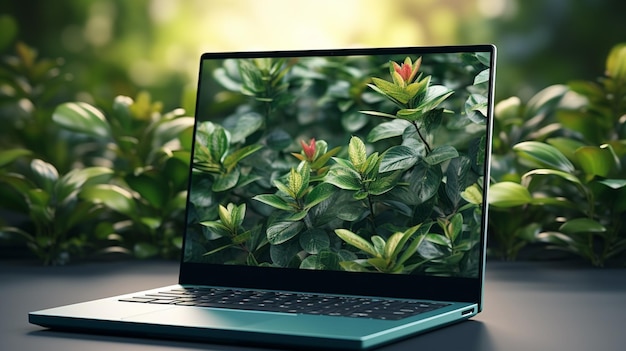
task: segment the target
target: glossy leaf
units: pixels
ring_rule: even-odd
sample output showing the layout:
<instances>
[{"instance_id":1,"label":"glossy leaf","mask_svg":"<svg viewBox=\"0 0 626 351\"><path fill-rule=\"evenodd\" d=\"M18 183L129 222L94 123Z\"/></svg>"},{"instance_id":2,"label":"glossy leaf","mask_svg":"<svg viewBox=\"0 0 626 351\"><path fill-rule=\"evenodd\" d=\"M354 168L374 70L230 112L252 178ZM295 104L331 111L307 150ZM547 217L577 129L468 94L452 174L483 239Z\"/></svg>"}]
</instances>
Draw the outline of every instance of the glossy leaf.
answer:
<instances>
[{"instance_id":1,"label":"glossy leaf","mask_svg":"<svg viewBox=\"0 0 626 351\"><path fill-rule=\"evenodd\" d=\"M375 249L373 245L361 237L348 230L344 229L336 229L335 232L341 239L350 245L355 247L373 256L377 256L378 254L377 250Z\"/></svg>"},{"instance_id":2,"label":"glossy leaf","mask_svg":"<svg viewBox=\"0 0 626 351\"><path fill-rule=\"evenodd\" d=\"M594 176L607 177L611 171L616 165L615 159L613 153L606 147L584 146L579 148L574 152L582 168L586 174Z\"/></svg>"},{"instance_id":3,"label":"glossy leaf","mask_svg":"<svg viewBox=\"0 0 626 351\"><path fill-rule=\"evenodd\" d=\"M411 125L408 121L401 119L394 119L393 121L387 122L382 123L373 128L367 135L367 142L373 142L394 137L402 136L406 128Z\"/></svg>"},{"instance_id":4,"label":"glossy leaf","mask_svg":"<svg viewBox=\"0 0 626 351\"><path fill-rule=\"evenodd\" d=\"M305 205L304 209L307 210L311 208L332 196L335 191L335 188L329 184L321 183L313 188L305 197Z\"/></svg>"},{"instance_id":5,"label":"glossy leaf","mask_svg":"<svg viewBox=\"0 0 626 351\"><path fill-rule=\"evenodd\" d=\"M511 182L500 182L490 186L489 191L489 204L495 207L504 207L504 208L524 205L528 204L532 201L532 197L527 188L519 184Z\"/></svg>"},{"instance_id":6,"label":"glossy leaf","mask_svg":"<svg viewBox=\"0 0 626 351\"><path fill-rule=\"evenodd\" d=\"M453 146L449 145L444 145L434 148L423 160L430 165L436 165L454 158L459 156L458 152Z\"/></svg>"},{"instance_id":7,"label":"glossy leaf","mask_svg":"<svg viewBox=\"0 0 626 351\"><path fill-rule=\"evenodd\" d=\"M51 164L39 159L35 159L31 161L30 167L33 173L35 182L43 189L47 192L52 192L55 184L59 178L58 170Z\"/></svg>"},{"instance_id":8,"label":"glossy leaf","mask_svg":"<svg viewBox=\"0 0 626 351\"><path fill-rule=\"evenodd\" d=\"M535 165L539 167L547 167L565 172L574 172L574 166L559 150L552 146L541 142L533 141L528 141L517 144L513 148L520 157L532 162Z\"/></svg>"},{"instance_id":9,"label":"glossy leaf","mask_svg":"<svg viewBox=\"0 0 626 351\"><path fill-rule=\"evenodd\" d=\"M127 190L116 185L110 184L100 184L84 188L80 193L80 197L84 199L95 203L102 204L113 210L126 215L132 218L136 217L137 214L135 201L131 193Z\"/></svg>"},{"instance_id":10,"label":"glossy leaf","mask_svg":"<svg viewBox=\"0 0 626 351\"><path fill-rule=\"evenodd\" d=\"M361 139L357 137L352 137L350 140L348 150L349 159L356 169L362 174L367 166L366 161L367 157L365 145Z\"/></svg>"},{"instance_id":11,"label":"glossy leaf","mask_svg":"<svg viewBox=\"0 0 626 351\"><path fill-rule=\"evenodd\" d=\"M275 223L268 227L267 232L267 238L270 243L274 245L280 244L285 242L294 237L301 232L304 227L303 223L299 221L294 222L290 221L288 222L281 222Z\"/></svg>"},{"instance_id":12,"label":"glossy leaf","mask_svg":"<svg viewBox=\"0 0 626 351\"><path fill-rule=\"evenodd\" d=\"M575 218L567 221L560 226L559 230L566 234L589 233L603 233L607 230L605 226L594 220L589 218Z\"/></svg>"},{"instance_id":13,"label":"glossy leaf","mask_svg":"<svg viewBox=\"0 0 626 351\"><path fill-rule=\"evenodd\" d=\"M253 199L261 202L271 206L278 209L288 211L293 211L294 209L286 200L279 196L274 194L261 194L253 197Z\"/></svg>"},{"instance_id":14,"label":"glossy leaf","mask_svg":"<svg viewBox=\"0 0 626 351\"><path fill-rule=\"evenodd\" d=\"M341 189L348 190L360 190L362 187L360 179L360 175L355 171L351 169L344 167L332 167L328 173L325 179L326 182L336 186Z\"/></svg>"},{"instance_id":15,"label":"glossy leaf","mask_svg":"<svg viewBox=\"0 0 626 351\"><path fill-rule=\"evenodd\" d=\"M91 105L83 102L72 102L59 105L55 110L52 117L53 121L59 125L69 130L97 137L105 138L109 138L111 134L110 126L102 112Z\"/></svg>"},{"instance_id":16,"label":"glossy leaf","mask_svg":"<svg viewBox=\"0 0 626 351\"><path fill-rule=\"evenodd\" d=\"M301 246L307 253L312 254L317 254L323 250L330 248L330 240L328 234L320 229L311 229L304 232L300 235L299 240Z\"/></svg>"},{"instance_id":17,"label":"glossy leaf","mask_svg":"<svg viewBox=\"0 0 626 351\"><path fill-rule=\"evenodd\" d=\"M400 145L396 146L392 146L383 154L381 162L379 172L388 172L398 170L406 170L412 167L420 160L420 156L411 148L407 146Z\"/></svg>"}]
</instances>

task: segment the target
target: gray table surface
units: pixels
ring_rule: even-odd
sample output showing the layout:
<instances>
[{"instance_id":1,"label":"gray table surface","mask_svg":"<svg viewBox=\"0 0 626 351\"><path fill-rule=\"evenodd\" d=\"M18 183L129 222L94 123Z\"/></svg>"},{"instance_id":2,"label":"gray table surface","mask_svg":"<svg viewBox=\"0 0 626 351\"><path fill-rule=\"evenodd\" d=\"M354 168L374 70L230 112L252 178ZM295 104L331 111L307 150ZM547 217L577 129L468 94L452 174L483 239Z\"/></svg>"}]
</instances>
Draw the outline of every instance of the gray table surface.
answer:
<instances>
[{"instance_id":1,"label":"gray table surface","mask_svg":"<svg viewBox=\"0 0 626 351\"><path fill-rule=\"evenodd\" d=\"M485 290L485 310L471 320L427 333L385 347L379 350L578 350L626 350L626 269L596 269L576 264L527 262L509 263L488 261ZM0 261L0 350L94 351L108 350L261 350L260 348L104 335L81 334L48 330L28 323L26 314L30 311L172 284L177 282L177 266L175 262L153 261L133 261L79 264L63 267L40 267L35 264Z\"/></svg>"}]
</instances>

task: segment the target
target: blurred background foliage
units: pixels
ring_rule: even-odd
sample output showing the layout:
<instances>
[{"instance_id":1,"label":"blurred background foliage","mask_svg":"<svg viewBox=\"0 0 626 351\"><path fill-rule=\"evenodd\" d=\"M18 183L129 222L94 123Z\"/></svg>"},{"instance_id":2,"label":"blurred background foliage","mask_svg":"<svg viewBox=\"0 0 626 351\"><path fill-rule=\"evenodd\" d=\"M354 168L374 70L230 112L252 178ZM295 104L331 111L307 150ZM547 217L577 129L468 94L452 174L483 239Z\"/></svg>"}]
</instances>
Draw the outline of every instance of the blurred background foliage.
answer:
<instances>
[{"instance_id":1,"label":"blurred background foliage","mask_svg":"<svg viewBox=\"0 0 626 351\"><path fill-rule=\"evenodd\" d=\"M181 241L176 234L184 188L181 177L188 140L188 116L193 116L199 57L202 52L493 43L499 48L496 102L515 96L525 103L546 87L575 80L595 81L604 71L606 57L613 46L626 40L622 22L626 2L602 0L468 0L319 0L313 1L255 0L88 0L22 0L0 2L0 133L0 176L5 182L0 187L0 227L12 228L14 234L26 229L10 226L25 220L36 223L29 233L55 228L44 240L26 236L26 244L46 263L65 263L69 253L76 254L93 245L140 257L175 257ZM98 125L102 119L105 133L93 133L72 124L83 117ZM87 214L72 227L59 226L77 206ZM156 188L166 189L173 202L164 214L164 199L158 199ZM65 212L50 213L42 210L62 199ZM159 151L155 154L131 146L143 140ZM177 180L163 185L157 175L166 170ZM178 137L157 126L175 124ZM89 236L97 222L110 222L95 229L96 238ZM139 207L138 219L127 209ZM89 190L79 191L84 184L92 185ZM76 101L90 105L65 105ZM113 173L91 167L107 167ZM91 169L81 175L76 169ZM96 113L87 106L96 106Z\"/></svg>"},{"instance_id":2,"label":"blurred background foliage","mask_svg":"<svg viewBox=\"0 0 626 351\"><path fill-rule=\"evenodd\" d=\"M625 39L622 23L626 3L621 1L573 0L530 1L510 0L402 0L380 1L374 0L310 1L270 0L263 1L245 0L178 1L172 0L64 0L58 1L22 0L1 2L0 9L3 25L0 51L11 52L16 38L36 49L42 57L65 60L62 71L71 81L67 93L70 98L91 102L108 101L119 94L135 96L138 90L147 90L167 107L192 107L190 99L184 97L185 91L195 84L199 54L206 51L332 48L369 46L437 45L491 42L499 47L498 96L516 95L526 99L547 85L566 82L573 77L591 80L603 69L605 56L613 45ZM14 21L14 29L7 29L7 21Z\"/></svg>"}]
</instances>

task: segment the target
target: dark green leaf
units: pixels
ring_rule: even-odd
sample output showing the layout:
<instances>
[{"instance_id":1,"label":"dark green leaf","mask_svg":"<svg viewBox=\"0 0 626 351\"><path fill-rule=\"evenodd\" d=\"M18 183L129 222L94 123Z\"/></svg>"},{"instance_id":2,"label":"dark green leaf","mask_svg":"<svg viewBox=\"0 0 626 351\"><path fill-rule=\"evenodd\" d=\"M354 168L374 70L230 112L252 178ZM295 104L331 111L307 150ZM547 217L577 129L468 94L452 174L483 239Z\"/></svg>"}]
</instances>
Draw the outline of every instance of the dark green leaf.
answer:
<instances>
[{"instance_id":1,"label":"dark green leaf","mask_svg":"<svg viewBox=\"0 0 626 351\"><path fill-rule=\"evenodd\" d=\"M330 247L330 240L328 234L320 229L310 229L300 234L299 241L301 246L307 253L312 254L317 254L323 250Z\"/></svg>"},{"instance_id":2,"label":"dark green leaf","mask_svg":"<svg viewBox=\"0 0 626 351\"><path fill-rule=\"evenodd\" d=\"M372 143L381 140L394 137L401 136L406 128L411 125L410 122L406 121L402 119L395 119L389 122L385 122L378 125L371 130L367 136L367 141Z\"/></svg>"},{"instance_id":3,"label":"dark green leaf","mask_svg":"<svg viewBox=\"0 0 626 351\"><path fill-rule=\"evenodd\" d=\"M444 146L439 146L433 149L431 153L427 155L424 159L429 165L436 165L454 158L459 156L458 152L453 146L449 145L442 145Z\"/></svg>"},{"instance_id":4,"label":"dark green leaf","mask_svg":"<svg viewBox=\"0 0 626 351\"><path fill-rule=\"evenodd\" d=\"M275 223L268 227L267 232L267 238L270 243L274 245L280 244L285 242L294 237L300 233L304 227L304 223L297 221L299 222L281 222Z\"/></svg>"},{"instance_id":5,"label":"dark green leaf","mask_svg":"<svg viewBox=\"0 0 626 351\"><path fill-rule=\"evenodd\" d=\"M16 148L18 149L14 149L4 150L0 151L0 168L4 167L9 164L22 157L29 156L33 152L27 149L22 149Z\"/></svg>"},{"instance_id":6,"label":"dark green leaf","mask_svg":"<svg viewBox=\"0 0 626 351\"><path fill-rule=\"evenodd\" d=\"M304 209L307 210L327 199L335 193L335 188L331 184L325 183L321 183L313 188L306 196L305 201L305 205Z\"/></svg>"},{"instance_id":7,"label":"dark green leaf","mask_svg":"<svg viewBox=\"0 0 626 351\"><path fill-rule=\"evenodd\" d=\"M215 181L212 186L212 191L216 192L220 192L228 190L234 188L238 184L240 173L236 168L235 170L227 174L219 176Z\"/></svg>"},{"instance_id":8,"label":"dark green leaf","mask_svg":"<svg viewBox=\"0 0 626 351\"><path fill-rule=\"evenodd\" d=\"M567 221L560 226L559 230L566 234L589 233L603 233L607 230L605 226L594 220L589 218L579 218L573 219Z\"/></svg>"},{"instance_id":9,"label":"dark green leaf","mask_svg":"<svg viewBox=\"0 0 626 351\"><path fill-rule=\"evenodd\" d=\"M407 146L400 145L391 147L383 154L379 172L388 172L398 170L406 170L412 167L419 161L420 157L414 150L414 149Z\"/></svg>"}]
</instances>

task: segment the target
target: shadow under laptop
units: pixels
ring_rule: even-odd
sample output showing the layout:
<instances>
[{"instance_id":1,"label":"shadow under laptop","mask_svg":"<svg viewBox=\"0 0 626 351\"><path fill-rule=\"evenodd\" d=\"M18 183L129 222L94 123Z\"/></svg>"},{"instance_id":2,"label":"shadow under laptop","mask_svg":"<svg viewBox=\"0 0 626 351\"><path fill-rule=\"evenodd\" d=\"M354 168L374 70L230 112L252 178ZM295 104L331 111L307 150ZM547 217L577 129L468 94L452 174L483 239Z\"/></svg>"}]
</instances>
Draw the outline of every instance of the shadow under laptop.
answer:
<instances>
[{"instance_id":1,"label":"shadow under laptop","mask_svg":"<svg viewBox=\"0 0 626 351\"><path fill-rule=\"evenodd\" d=\"M147 348L151 350L155 348L171 349L207 350L208 346L212 350L220 351L265 350L283 350L287 348L275 347L262 347L251 345L205 343L181 340L129 336L125 335L100 333L101 334L63 331L45 329L29 332L29 336L48 338L60 338L67 339L68 344L67 350L94 349L94 343L106 343L108 347L124 349L134 349L134 347ZM376 350L383 351L418 350L432 350L439 349L443 350L462 349L466 351L480 350L484 351L497 350L489 334L488 329L483 322L470 320L443 328L428 332L381 347Z\"/></svg>"}]
</instances>

